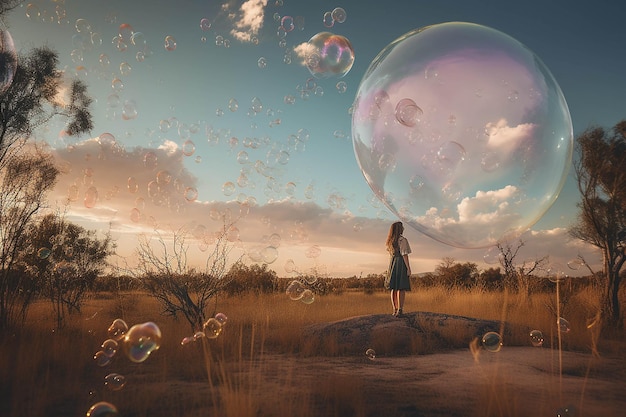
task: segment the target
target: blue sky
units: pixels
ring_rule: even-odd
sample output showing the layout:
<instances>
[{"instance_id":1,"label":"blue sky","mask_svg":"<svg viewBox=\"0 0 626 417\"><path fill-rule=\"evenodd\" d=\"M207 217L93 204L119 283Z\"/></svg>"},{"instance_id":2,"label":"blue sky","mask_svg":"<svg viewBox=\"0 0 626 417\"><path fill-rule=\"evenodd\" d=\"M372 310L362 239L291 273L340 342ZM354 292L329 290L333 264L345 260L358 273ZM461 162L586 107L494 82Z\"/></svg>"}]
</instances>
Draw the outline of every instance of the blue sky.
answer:
<instances>
[{"instance_id":1,"label":"blue sky","mask_svg":"<svg viewBox=\"0 0 626 417\"><path fill-rule=\"evenodd\" d=\"M374 197L357 164L352 145L350 108L362 78L375 56L392 41L413 29L445 22L464 21L492 27L522 42L541 59L559 84L568 105L575 135L592 125L611 126L623 118L626 107L626 60L622 52L626 31L620 19L622 7L616 2L399 1L395 2L325 1L210 2L190 1L70 1L32 1L15 10L5 21L19 51L46 43L58 51L66 73L84 78L95 101L94 107L95 129L89 137L70 139L58 134L64 125L52 124L37 134L52 145L66 169L54 195L60 203L73 185L81 197L71 204L72 216L89 227L105 228L111 223L123 253L130 257L137 233L150 230L154 224L205 226L208 231L219 227L210 214L226 207L239 214L242 201L251 206L238 223L241 255L249 262L258 261L258 252L269 245L270 236L279 235L278 256L270 265L281 275L288 274L282 266L292 258L300 270L346 276L385 271L384 238L395 216ZM561 266L581 252L594 262L596 253L568 240L565 229L575 218L576 188L571 175L557 201L532 230L525 248L528 258L547 255ZM314 79L298 57L297 47L324 30L346 37L354 48L354 65L343 78ZM441 244L410 228L405 233L413 245L415 271L431 270L445 255L461 261L483 262L484 249L460 249ZM182 188L196 188L199 196L190 204L179 197L167 207L150 201L148 183L166 169ZM129 24L146 47L127 42L127 48L116 47L113 42L122 24ZM330 27L323 25L323 14L338 7L345 9L347 19ZM304 24L280 38L276 35L280 20L287 15ZM85 208L82 196L90 186L98 187L99 199L94 208ZM108 132L114 135L117 147L112 152L91 139ZM146 169L142 157L152 149L159 155L158 168ZM191 156L180 155L186 140L192 140L196 149ZM165 50L165 36L176 38L176 50ZM130 176L139 184L137 193L126 189ZM226 195L222 186L228 182L236 183L234 193ZM200 27L203 17L212 22L209 31ZM141 211L140 219L130 219L134 207ZM311 256L311 246L321 248L320 256ZM241 6L258 6L246 16ZM345 82L346 92L337 91L337 82ZM229 107L232 98L239 104L235 112ZM253 35L259 42L248 42ZM246 22L244 16L257 17Z\"/></svg>"}]
</instances>

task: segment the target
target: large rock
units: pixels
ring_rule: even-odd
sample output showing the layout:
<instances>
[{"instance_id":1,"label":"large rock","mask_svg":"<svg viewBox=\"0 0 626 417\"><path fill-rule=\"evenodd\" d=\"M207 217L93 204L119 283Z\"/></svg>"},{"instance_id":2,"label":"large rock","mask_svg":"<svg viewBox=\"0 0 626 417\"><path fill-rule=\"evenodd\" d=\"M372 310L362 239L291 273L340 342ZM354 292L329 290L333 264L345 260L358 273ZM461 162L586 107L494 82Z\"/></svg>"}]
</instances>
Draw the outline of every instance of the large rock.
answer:
<instances>
[{"instance_id":1,"label":"large rock","mask_svg":"<svg viewBox=\"0 0 626 417\"><path fill-rule=\"evenodd\" d=\"M303 329L304 345L304 353L335 355L363 355L367 349L374 349L377 355L398 355L434 353L449 349L467 348L472 341L480 341L485 333L492 331L500 333L505 338L512 333L509 326L498 321L477 319L468 317L428 312L410 312L398 318L388 314L369 315L353 317L333 322L313 324Z\"/></svg>"}]
</instances>

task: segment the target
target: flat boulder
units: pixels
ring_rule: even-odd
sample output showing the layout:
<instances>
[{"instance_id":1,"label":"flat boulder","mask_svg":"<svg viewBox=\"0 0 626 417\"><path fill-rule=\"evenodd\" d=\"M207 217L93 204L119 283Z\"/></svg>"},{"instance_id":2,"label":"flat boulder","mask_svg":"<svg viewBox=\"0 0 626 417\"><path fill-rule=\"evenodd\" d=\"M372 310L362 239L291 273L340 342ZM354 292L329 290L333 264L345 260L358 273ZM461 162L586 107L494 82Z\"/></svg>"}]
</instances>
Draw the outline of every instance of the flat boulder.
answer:
<instances>
[{"instance_id":1,"label":"flat boulder","mask_svg":"<svg viewBox=\"0 0 626 417\"><path fill-rule=\"evenodd\" d=\"M358 316L327 323L319 323L307 326L302 332L304 353L334 355L362 355L369 349L373 349L376 353L388 356L399 355L434 353L452 349L467 348L470 344L481 340L483 335L488 332L497 332L505 338L512 333L509 325L498 321L478 319L469 317L429 312L410 312L398 317L387 314L381 314Z\"/></svg>"}]
</instances>

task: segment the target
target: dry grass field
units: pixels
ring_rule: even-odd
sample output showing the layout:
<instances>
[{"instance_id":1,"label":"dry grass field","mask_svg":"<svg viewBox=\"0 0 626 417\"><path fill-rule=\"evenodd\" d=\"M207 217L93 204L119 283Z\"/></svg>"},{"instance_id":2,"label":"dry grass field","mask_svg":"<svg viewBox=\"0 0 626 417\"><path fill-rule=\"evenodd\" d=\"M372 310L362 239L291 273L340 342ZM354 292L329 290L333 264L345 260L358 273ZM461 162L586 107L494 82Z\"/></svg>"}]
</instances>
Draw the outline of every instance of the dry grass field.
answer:
<instances>
[{"instance_id":1,"label":"dry grass field","mask_svg":"<svg viewBox=\"0 0 626 417\"><path fill-rule=\"evenodd\" d=\"M251 295L219 299L214 309L229 318L218 338L204 338L182 345L180 341L194 333L187 323L159 315L159 305L145 293L99 294L89 299L80 315L71 316L63 329L55 329L52 311L45 301L32 306L24 328L0 339L0 416L25 417L83 416L92 405L105 400L114 405L122 417L172 417L213 416L217 417L314 416L524 416L528 415L547 416L611 416L626 407L623 391L626 374L623 338L600 336L588 324L595 310L591 295L584 292L568 298L560 314L572 325L558 346L553 294L539 294L530 299L499 293L460 292L431 289L408 293L405 311L425 311L504 321L526 328L542 330L546 338L543 347L533 347L526 333L503 340L503 347L497 354L481 349L470 351L471 340L453 340L452 346L432 344L416 347L409 355L366 357L367 346L362 346L362 356L338 356L331 341L312 350L302 331L308 325L335 321L357 316L390 313L388 294L381 292L317 296L312 304L293 301L283 294ZM108 337L107 328L115 318L122 318L129 326L149 321L157 323L162 333L162 345L142 363L132 362L119 350L107 366L98 366L93 357ZM104 379L113 372L125 376L124 388L113 391Z\"/></svg>"}]
</instances>

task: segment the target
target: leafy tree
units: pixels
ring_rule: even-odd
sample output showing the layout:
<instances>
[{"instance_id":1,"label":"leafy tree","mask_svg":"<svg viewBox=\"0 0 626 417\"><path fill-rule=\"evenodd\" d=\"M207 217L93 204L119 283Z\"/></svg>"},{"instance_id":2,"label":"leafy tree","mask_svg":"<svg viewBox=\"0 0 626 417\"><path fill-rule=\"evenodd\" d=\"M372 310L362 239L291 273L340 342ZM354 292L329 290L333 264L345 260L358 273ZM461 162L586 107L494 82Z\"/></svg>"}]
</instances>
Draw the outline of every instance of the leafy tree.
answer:
<instances>
[{"instance_id":1,"label":"leafy tree","mask_svg":"<svg viewBox=\"0 0 626 417\"><path fill-rule=\"evenodd\" d=\"M238 262L232 265L225 278L228 283L225 290L228 295L239 295L251 292L258 294L265 293L265 294L274 292L276 287L277 275L275 271L269 269L267 264L258 265L254 264L248 266L241 262Z\"/></svg>"},{"instance_id":2,"label":"leafy tree","mask_svg":"<svg viewBox=\"0 0 626 417\"><path fill-rule=\"evenodd\" d=\"M456 263L454 259L450 257L445 257L439 265L435 268L435 273L438 277L439 282L448 289L457 288L469 289L476 285L479 276L477 264L467 262L462 264L460 263Z\"/></svg>"},{"instance_id":3,"label":"leafy tree","mask_svg":"<svg viewBox=\"0 0 626 417\"><path fill-rule=\"evenodd\" d=\"M45 153L41 147L27 141L35 130L57 116L68 119L67 132L72 135L86 133L93 127L89 107L91 102L83 82L76 80L67 86L63 84L63 74L58 68L58 55L46 46L34 50L17 58L14 75L10 84L0 92L0 304L0 328L18 324L24 317L31 298L32 290L23 286L25 282L15 271L17 255L23 244L23 233L30 221L40 208L44 206L47 193L54 186L59 172L50 156ZM17 3L10 1L0 1L0 14ZM67 90L66 102L59 101L59 90ZM7 53L3 52L1 57L6 70Z\"/></svg>"},{"instance_id":4,"label":"leafy tree","mask_svg":"<svg viewBox=\"0 0 626 417\"><path fill-rule=\"evenodd\" d=\"M46 194L54 185L59 172L51 156L44 153L39 148L24 148L22 154L17 154L8 160L0 169L0 309L0 328L6 328L19 323L24 319L27 309L35 294L35 289L29 277L14 270L18 265L20 251L25 248L26 236L26 231L32 218L44 205ZM24 269L23 265L20 270Z\"/></svg>"},{"instance_id":5,"label":"leafy tree","mask_svg":"<svg viewBox=\"0 0 626 417\"><path fill-rule=\"evenodd\" d=\"M620 307L619 292L622 279L620 274L626 258L626 120L617 123L610 132L600 127L590 128L577 137L577 146L580 158L574 162L574 167L581 200L578 204L579 211L577 223L570 228L570 235L594 246L600 249L603 259L603 266L600 315L604 328L623 329L623 321Z\"/></svg>"},{"instance_id":6,"label":"leafy tree","mask_svg":"<svg viewBox=\"0 0 626 417\"><path fill-rule=\"evenodd\" d=\"M50 299L57 318L57 325L62 326L66 313L79 312L88 291L93 289L95 281L107 265L107 258L114 253L115 246L109 233L102 238L98 238L95 231L91 231L65 220L60 214L48 214L36 222L31 224L25 234L26 242L28 246L23 255L19 258L22 263L30 266L30 271L37 271L39 277L44 279L42 290L43 294Z\"/></svg>"}]
</instances>

